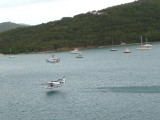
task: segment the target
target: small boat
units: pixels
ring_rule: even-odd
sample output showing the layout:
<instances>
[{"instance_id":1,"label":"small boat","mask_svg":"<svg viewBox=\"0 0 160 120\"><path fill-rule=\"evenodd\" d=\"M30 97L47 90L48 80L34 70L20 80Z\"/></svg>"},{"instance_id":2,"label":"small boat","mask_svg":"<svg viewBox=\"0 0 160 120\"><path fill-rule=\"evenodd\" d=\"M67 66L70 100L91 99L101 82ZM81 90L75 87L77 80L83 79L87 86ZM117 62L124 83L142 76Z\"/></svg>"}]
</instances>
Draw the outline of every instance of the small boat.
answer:
<instances>
[{"instance_id":1,"label":"small boat","mask_svg":"<svg viewBox=\"0 0 160 120\"><path fill-rule=\"evenodd\" d=\"M9 58L16 58L14 57L16 56L13 55L9 56Z\"/></svg>"},{"instance_id":2,"label":"small boat","mask_svg":"<svg viewBox=\"0 0 160 120\"><path fill-rule=\"evenodd\" d=\"M62 79L59 79L55 81L46 82L44 85L46 85L47 90L48 89L51 89L61 87L64 83L65 85L66 79L64 76Z\"/></svg>"},{"instance_id":3,"label":"small boat","mask_svg":"<svg viewBox=\"0 0 160 120\"><path fill-rule=\"evenodd\" d=\"M54 62L59 62L60 60L60 58L58 58L53 55L49 58L45 60L47 61L45 62L56 63Z\"/></svg>"},{"instance_id":4,"label":"small boat","mask_svg":"<svg viewBox=\"0 0 160 120\"><path fill-rule=\"evenodd\" d=\"M131 53L131 52L128 48L123 52L126 53Z\"/></svg>"},{"instance_id":5,"label":"small boat","mask_svg":"<svg viewBox=\"0 0 160 120\"><path fill-rule=\"evenodd\" d=\"M75 57L77 58L83 58L83 56L82 55L78 55L78 56Z\"/></svg>"},{"instance_id":6,"label":"small boat","mask_svg":"<svg viewBox=\"0 0 160 120\"><path fill-rule=\"evenodd\" d=\"M10 56L8 57L11 58L15 58L15 56L13 55L11 55L12 53L12 49L10 47Z\"/></svg>"},{"instance_id":7,"label":"small boat","mask_svg":"<svg viewBox=\"0 0 160 120\"><path fill-rule=\"evenodd\" d=\"M71 53L76 54L80 54L82 52L77 48L76 48L72 51L70 51Z\"/></svg>"}]
</instances>

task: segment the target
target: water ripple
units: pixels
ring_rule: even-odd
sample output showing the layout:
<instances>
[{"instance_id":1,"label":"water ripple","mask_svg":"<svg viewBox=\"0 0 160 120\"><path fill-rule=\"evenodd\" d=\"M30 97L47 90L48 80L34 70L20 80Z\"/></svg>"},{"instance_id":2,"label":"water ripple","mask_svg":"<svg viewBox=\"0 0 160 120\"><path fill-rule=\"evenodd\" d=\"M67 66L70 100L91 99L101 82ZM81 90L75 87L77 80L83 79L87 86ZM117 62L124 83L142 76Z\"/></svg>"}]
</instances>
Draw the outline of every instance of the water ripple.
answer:
<instances>
[{"instance_id":1,"label":"water ripple","mask_svg":"<svg viewBox=\"0 0 160 120\"><path fill-rule=\"evenodd\" d=\"M116 92L131 93L160 93L160 86L129 86L127 87L98 87L97 89L103 90L104 92L104 90L110 92Z\"/></svg>"}]
</instances>

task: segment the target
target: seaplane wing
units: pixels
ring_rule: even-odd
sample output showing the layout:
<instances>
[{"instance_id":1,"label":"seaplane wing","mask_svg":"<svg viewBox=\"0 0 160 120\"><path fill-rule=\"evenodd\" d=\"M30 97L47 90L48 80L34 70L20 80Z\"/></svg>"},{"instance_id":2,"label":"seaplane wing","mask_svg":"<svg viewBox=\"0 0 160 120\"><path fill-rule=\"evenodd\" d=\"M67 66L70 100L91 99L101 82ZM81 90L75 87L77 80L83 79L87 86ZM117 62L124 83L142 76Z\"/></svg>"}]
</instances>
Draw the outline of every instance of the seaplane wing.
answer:
<instances>
[{"instance_id":1,"label":"seaplane wing","mask_svg":"<svg viewBox=\"0 0 160 120\"><path fill-rule=\"evenodd\" d=\"M59 79L55 81L51 81L46 83L46 88L49 89L61 87L65 82L65 77L61 78L63 79Z\"/></svg>"}]
</instances>

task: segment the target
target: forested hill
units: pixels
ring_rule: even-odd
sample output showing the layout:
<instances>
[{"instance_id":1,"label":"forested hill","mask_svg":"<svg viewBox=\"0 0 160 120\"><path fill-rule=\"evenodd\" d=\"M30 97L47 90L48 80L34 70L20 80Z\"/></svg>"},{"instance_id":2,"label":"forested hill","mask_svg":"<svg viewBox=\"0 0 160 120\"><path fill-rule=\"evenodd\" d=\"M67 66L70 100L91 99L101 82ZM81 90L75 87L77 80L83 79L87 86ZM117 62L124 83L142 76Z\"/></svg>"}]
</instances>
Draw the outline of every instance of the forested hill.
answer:
<instances>
[{"instance_id":1,"label":"forested hill","mask_svg":"<svg viewBox=\"0 0 160 120\"><path fill-rule=\"evenodd\" d=\"M2 22L4 23L0 23L0 32L8 31L9 30L21 27L28 27L29 25L22 24L18 24L10 22Z\"/></svg>"},{"instance_id":2,"label":"forested hill","mask_svg":"<svg viewBox=\"0 0 160 120\"><path fill-rule=\"evenodd\" d=\"M16 53L26 52L30 52L34 51L34 52L50 50L55 50L65 48L83 47L92 46L101 46L110 45L112 40L114 41L114 44L120 44L120 40L127 43L135 43L140 42L140 36L143 35L143 38L147 34L149 42L160 41L160 0L140 0L132 3L120 5L118 6L112 7L98 11L100 14L91 12L83 14L77 15L72 18L67 17L57 21L53 21L48 23L30 27L24 28L18 28L14 30L8 31L0 34L0 53L8 53L10 48L12 48L13 52Z\"/></svg>"}]
</instances>

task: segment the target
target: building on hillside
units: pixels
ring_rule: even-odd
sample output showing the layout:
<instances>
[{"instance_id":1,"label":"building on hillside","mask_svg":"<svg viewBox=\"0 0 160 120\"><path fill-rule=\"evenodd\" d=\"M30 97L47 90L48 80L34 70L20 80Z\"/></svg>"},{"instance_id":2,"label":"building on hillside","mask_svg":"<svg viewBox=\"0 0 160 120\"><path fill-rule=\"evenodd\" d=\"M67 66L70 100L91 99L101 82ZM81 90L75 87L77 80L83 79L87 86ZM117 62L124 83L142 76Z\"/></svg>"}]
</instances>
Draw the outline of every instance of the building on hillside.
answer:
<instances>
[{"instance_id":1,"label":"building on hillside","mask_svg":"<svg viewBox=\"0 0 160 120\"><path fill-rule=\"evenodd\" d=\"M103 12L94 10L92 11L87 12L87 13L95 15L100 15L105 14Z\"/></svg>"}]
</instances>

